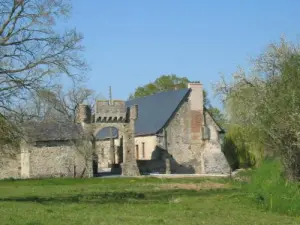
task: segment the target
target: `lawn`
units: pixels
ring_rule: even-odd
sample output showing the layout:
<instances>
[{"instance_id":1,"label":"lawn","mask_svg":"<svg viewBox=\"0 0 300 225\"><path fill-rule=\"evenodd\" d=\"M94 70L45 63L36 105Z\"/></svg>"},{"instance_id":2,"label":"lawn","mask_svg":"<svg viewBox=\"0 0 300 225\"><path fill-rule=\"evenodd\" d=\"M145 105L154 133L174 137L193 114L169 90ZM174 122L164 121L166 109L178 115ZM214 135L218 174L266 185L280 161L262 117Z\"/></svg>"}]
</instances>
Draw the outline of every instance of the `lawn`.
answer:
<instances>
[{"instance_id":1,"label":"lawn","mask_svg":"<svg viewBox=\"0 0 300 225\"><path fill-rule=\"evenodd\" d=\"M203 178L170 179L148 178L131 179L127 178L96 178L92 179L56 179L38 180L0 181L0 224L29 225L57 225L61 224L76 225L86 224L90 225L99 224L140 224L144 225L151 224L185 224L238 225L260 225L264 224L277 225L300 224L300 218L261 210L241 191L238 184L234 184L228 180L217 178L211 179Z\"/></svg>"}]
</instances>

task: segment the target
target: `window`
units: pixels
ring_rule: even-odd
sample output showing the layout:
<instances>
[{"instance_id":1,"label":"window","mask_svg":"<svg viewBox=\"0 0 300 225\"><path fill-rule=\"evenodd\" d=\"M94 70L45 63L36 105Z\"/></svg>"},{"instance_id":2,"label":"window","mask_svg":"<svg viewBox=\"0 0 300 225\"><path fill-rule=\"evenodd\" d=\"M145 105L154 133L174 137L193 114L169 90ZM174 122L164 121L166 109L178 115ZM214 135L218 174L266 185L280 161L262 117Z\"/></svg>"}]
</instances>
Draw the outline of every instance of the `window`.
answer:
<instances>
[{"instance_id":1,"label":"window","mask_svg":"<svg viewBox=\"0 0 300 225\"><path fill-rule=\"evenodd\" d=\"M136 145L136 159L139 159L139 147L140 146Z\"/></svg>"},{"instance_id":2,"label":"window","mask_svg":"<svg viewBox=\"0 0 300 225\"><path fill-rule=\"evenodd\" d=\"M142 156L144 160L145 157L145 142L142 142Z\"/></svg>"}]
</instances>

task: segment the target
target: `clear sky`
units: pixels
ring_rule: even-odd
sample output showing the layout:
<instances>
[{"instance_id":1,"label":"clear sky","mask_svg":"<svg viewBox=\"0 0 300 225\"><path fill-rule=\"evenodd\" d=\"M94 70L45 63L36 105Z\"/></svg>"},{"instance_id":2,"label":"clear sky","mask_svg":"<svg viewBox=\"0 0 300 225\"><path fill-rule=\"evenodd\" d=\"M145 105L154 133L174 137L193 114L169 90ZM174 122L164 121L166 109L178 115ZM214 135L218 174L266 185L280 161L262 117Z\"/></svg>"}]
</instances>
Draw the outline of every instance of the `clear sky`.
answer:
<instances>
[{"instance_id":1,"label":"clear sky","mask_svg":"<svg viewBox=\"0 0 300 225\"><path fill-rule=\"evenodd\" d=\"M300 26L300 1L295 0L203 0L79 0L73 0L73 14L68 26L75 27L84 35L85 57L90 66L89 79L87 86L108 97L108 86L112 86L114 99L127 99L137 86L142 85L154 80L161 75L173 73L179 76L185 76L192 80L200 80L208 91L213 104L218 105L218 101L213 99L211 85L218 81L221 73L229 76L239 65L246 67L248 58L258 54L272 41L278 41L281 35L285 35L288 40L295 41L298 37Z\"/></svg>"}]
</instances>

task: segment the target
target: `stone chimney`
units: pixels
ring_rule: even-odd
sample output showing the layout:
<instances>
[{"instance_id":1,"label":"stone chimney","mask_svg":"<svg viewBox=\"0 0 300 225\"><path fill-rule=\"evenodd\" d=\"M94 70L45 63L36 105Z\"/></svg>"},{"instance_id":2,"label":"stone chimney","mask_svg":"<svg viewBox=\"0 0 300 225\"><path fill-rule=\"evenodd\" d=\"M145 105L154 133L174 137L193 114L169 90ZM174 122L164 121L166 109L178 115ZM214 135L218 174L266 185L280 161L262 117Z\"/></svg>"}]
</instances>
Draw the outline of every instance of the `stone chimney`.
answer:
<instances>
[{"instance_id":1,"label":"stone chimney","mask_svg":"<svg viewBox=\"0 0 300 225\"><path fill-rule=\"evenodd\" d=\"M199 82L192 82L188 84L188 88L192 89L191 90L190 96L189 100L190 106L191 129L192 141L201 141L202 139L202 125L204 124L203 109L203 87L201 83Z\"/></svg>"},{"instance_id":2,"label":"stone chimney","mask_svg":"<svg viewBox=\"0 0 300 225\"><path fill-rule=\"evenodd\" d=\"M91 110L90 106L83 104L79 104L77 109L76 122L79 123L90 123L91 121Z\"/></svg>"}]
</instances>

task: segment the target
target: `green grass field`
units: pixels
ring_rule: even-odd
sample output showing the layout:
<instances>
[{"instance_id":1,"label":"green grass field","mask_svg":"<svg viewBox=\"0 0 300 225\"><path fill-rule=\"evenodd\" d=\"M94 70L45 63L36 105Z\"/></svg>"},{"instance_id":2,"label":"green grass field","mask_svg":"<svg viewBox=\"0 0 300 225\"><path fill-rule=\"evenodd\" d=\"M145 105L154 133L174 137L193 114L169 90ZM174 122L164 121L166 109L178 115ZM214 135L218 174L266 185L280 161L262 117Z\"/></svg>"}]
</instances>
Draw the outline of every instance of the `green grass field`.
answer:
<instances>
[{"instance_id":1,"label":"green grass field","mask_svg":"<svg viewBox=\"0 0 300 225\"><path fill-rule=\"evenodd\" d=\"M185 224L238 225L259 225L264 224L277 225L300 224L300 218L295 216L289 216L259 209L245 193L241 191L238 183L232 184L229 180L217 178L213 179L201 178L171 179L145 178L134 179L122 178L110 178L104 179L96 178L94 179L58 179L38 180L0 181L0 224L29 225L47 225L72 224L77 225L88 224L92 225L99 224L140 224L144 225L151 224Z\"/></svg>"}]
</instances>

